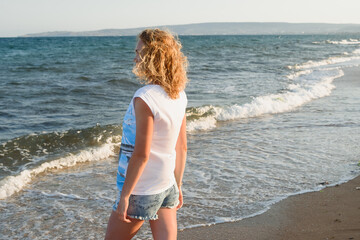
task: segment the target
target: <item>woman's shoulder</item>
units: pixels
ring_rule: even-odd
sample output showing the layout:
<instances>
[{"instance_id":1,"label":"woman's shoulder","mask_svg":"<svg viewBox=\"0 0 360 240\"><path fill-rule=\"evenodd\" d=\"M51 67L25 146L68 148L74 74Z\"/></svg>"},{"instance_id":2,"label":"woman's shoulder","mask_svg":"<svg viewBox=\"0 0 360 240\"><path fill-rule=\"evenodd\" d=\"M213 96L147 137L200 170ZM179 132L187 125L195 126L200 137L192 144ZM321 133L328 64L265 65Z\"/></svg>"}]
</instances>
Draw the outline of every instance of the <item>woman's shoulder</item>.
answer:
<instances>
[{"instance_id":1,"label":"woman's shoulder","mask_svg":"<svg viewBox=\"0 0 360 240\"><path fill-rule=\"evenodd\" d=\"M145 93L154 92L158 92L162 90L162 87L158 86L160 85L149 84L147 85L146 85L138 89L135 94Z\"/></svg>"},{"instance_id":2,"label":"woman's shoulder","mask_svg":"<svg viewBox=\"0 0 360 240\"><path fill-rule=\"evenodd\" d=\"M161 86L153 84L149 84L140 88L135 92L134 97L145 95L156 97L163 96L167 96L166 92L164 90Z\"/></svg>"},{"instance_id":3,"label":"woman's shoulder","mask_svg":"<svg viewBox=\"0 0 360 240\"><path fill-rule=\"evenodd\" d=\"M134 95L134 97L145 96L152 97L158 100L162 99L165 100L183 100L187 101L187 97L185 92L183 89L179 94L179 98L175 99L171 99L164 89L159 85L152 84L148 84L138 89Z\"/></svg>"}]
</instances>

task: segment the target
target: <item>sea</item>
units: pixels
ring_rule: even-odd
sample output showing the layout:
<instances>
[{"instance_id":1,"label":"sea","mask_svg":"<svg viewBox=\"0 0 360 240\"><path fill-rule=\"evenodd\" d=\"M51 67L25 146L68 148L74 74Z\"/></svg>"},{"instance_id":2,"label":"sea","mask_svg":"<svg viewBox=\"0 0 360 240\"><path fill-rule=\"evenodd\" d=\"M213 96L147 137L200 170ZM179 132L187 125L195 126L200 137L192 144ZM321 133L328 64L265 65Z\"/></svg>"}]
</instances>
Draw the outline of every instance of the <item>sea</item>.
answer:
<instances>
[{"instance_id":1,"label":"sea","mask_svg":"<svg viewBox=\"0 0 360 240\"><path fill-rule=\"evenodd\" d=\"M188 152L183 184L184 205L178 212L178 230L239 220L263 213L275 203L292 195L318 190L350 180L360 174L360 76L350 78L345 75L360 66L360 34L340 34L336 35L303 35L179 36L189 63L188 72L189 82L186 89L188 104L186 111L188 140ZM103 239L116 194L116 173L124 114L135 91L142 86L132 72L136 36L116 37L0 38L0 239ZM151 239L150 224L146 223L134 239Z\"/></svg>"}]
</instances>

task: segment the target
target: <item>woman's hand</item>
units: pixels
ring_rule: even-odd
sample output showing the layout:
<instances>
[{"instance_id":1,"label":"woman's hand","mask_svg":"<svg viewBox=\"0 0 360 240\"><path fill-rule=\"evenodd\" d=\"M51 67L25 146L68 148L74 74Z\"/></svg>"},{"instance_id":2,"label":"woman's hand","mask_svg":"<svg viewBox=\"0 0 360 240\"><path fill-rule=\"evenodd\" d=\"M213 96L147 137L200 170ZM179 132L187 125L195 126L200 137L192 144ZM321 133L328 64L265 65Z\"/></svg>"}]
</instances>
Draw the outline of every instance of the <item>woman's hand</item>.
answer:
<instances>
[{"instance_id":1,"label":"woman's hand","mask_svg":"<svg viewBox=\"0 0 360 240\"><path fill-rule=\"evenodd\" d=\"M180 186L179 189L179 203L176 209L178 210L179 209L183 206L183 196L182 191Z\"/></svg>"},{"instance_id":2,"label":"woman's hand","mask_svg":"<svg viewBox=\"0 0 360 240\"><path fill-rule=\"evenodd\" d=\"M125 223L129 223L131 222L129 218L127 216L127 212L129 203L129 199L121 196L120 201L116 210L117 215L118 213L118 218L122 221L127 222Z\"/></svg>"}]
</instances>

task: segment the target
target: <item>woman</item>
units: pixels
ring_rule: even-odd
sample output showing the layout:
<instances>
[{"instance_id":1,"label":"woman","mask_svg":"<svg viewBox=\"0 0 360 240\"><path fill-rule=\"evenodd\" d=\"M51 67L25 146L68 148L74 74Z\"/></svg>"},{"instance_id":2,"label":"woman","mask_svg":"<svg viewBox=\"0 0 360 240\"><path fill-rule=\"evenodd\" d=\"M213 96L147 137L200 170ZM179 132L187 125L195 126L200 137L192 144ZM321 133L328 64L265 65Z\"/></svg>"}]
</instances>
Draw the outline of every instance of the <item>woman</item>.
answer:
<instances>
[{"instance_id":1,"label":"woman","mask_svg":"<svg viewBox=\"0 0 360 240\"><path fill-rule=\"evenodd\" d=\"M168 32L157 29L147 29L140 33L138 43L136 47L134 61L136 65L133 72L147 84L134 94L124 118L122 140L120 149L119 164L117 174L117 185L119 193L109 220L105 239L131 239L137 232L145 220L149 220L154 239L177 239L177 231L176 210L182 207L183 201L181 188L186 159L187 142L186 135L186 118L185 114L187 99L184 91L187 81L186 71L187 61L181 50L181 44Z\"/></svg>"}]
</instances>

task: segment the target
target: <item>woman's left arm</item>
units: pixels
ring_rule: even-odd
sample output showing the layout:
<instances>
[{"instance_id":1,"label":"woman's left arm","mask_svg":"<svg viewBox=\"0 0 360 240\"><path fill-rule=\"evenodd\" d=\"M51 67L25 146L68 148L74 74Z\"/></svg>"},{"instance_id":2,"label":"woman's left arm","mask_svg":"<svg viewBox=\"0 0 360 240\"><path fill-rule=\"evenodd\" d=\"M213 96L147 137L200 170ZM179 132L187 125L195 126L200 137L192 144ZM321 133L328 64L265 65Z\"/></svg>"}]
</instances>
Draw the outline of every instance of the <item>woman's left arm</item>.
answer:
<instances>
[{"instance_id":1,"label":"woman's left arm","mask_svg":"<svg viewBox=\"0 0 360 240\"><path fill-rule=\"evenodd\" d=\"M117 211L119 215L120 220L127 222L131 222L127 217L127 213L129 198L145 167L149 158L151 144L152 140L153 130L153 115L147 104L140 98L134 98L134 105L136 121L136 132L135 145L133 153L131 158L130 158L123 187L121 193L119 205Z\"/></svg>"},{"instance_id":2,"label":"woman's left arm","mask_svg":"<svg viewBox=\"0 0 360 240\"><path fill-rule=\"evenodd\" d=\"M181 186L182 184L182 180L186 162L187 150L187 146L186 125L186 115L184 115L182 123L177 141L176 146L176 164L174 172L175 177L177 185L178 185L179 193L179 205L177 206L177 210L181 208L183 204L183 198Z\"/></svg>"}]
</instances>

